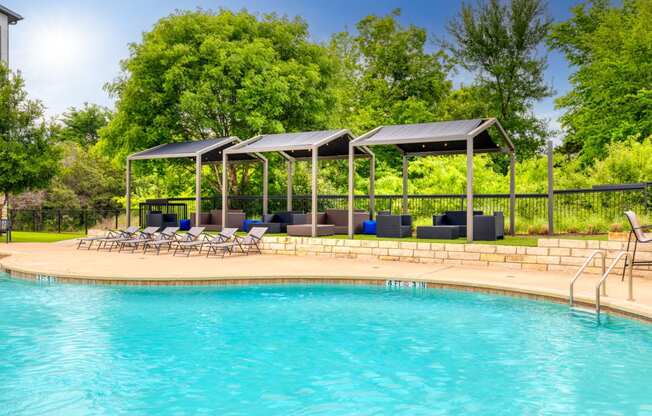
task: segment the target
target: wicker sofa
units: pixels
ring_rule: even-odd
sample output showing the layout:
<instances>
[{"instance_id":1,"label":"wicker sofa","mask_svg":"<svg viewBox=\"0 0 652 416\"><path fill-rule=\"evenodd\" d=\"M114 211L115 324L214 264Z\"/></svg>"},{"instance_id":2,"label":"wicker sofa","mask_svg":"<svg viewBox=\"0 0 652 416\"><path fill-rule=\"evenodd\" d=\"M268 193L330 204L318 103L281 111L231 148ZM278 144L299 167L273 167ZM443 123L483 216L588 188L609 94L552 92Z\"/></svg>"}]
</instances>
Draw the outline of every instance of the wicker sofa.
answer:
<instances>
[{"instance_id":1,"label":"wicker sofa","mask_svg":"<svg viewBox=\"0 0 652 416\"><path fill-rule=\"evenodd\" d=\"M348 234L348 210L338 209L328 209L324 212L317 212L317 225L334 225L334 234ZM354 211L353 216L353 223L354 233L358 234L362 233L363 223L364 221L369 219L369 213L365 211ZM306 214L308 218L306 224L311 224L311 213Z\"/></svg>"},{"instance_id":2,"label":"wicker sofa","mask_svg":"<svg viewBox=\"0 0 652 416\"><path fill-rule=\"evenodd\" d=\"M201 225L208 231L221 231L223 227L222 224L222 209L216 209L207 213L205 212L200 213L200 217ZM227 222L226 227L242 229L244 220L246 219L246 214L241 210L229 210L227 214ZM195 221L195 213L190 213L191 226L196 226Z\"/></svg>"}]
</instances>

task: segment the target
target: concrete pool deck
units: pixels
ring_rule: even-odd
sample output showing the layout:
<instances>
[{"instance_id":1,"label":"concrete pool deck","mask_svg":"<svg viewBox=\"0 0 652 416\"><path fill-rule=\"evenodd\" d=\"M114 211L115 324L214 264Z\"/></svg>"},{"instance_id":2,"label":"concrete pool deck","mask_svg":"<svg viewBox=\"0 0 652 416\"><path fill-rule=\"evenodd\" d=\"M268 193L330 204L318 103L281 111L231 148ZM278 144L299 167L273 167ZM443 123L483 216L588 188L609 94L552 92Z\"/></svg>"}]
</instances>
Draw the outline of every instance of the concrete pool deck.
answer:
<instances>
[{"instance_id":1,"label":"concrete pool deck","mask_svg":"<svg viewBox=\"0 0 652 416\"><path fill-rule=\"evenodd\" d=\"M77 250L74 241L57 243L19 243L0 245L0 269L15 277L30 279L99 284L136 284L151 285L279 283L319 281L335 283L361 283L384 284L387 279L414 282L424 282L430 287L447 287L524 296L563 302L568 300L569 282L573 274L566 271L560 272L503 269L496 267L476 267L460 265L353 259L315 256L261 255L232 255L224 258L193 255L189 257L166 254L123 253L91 250ZM607 282L607 296L601 298L604 309L652 321L652 279L634 278L634 302L627 301L627 281L621 283L620 276L612 275ZM586 307L594 304L595 285L600 276L586 273L576 284L575 299Z\"/></svg>"}]
</instances>

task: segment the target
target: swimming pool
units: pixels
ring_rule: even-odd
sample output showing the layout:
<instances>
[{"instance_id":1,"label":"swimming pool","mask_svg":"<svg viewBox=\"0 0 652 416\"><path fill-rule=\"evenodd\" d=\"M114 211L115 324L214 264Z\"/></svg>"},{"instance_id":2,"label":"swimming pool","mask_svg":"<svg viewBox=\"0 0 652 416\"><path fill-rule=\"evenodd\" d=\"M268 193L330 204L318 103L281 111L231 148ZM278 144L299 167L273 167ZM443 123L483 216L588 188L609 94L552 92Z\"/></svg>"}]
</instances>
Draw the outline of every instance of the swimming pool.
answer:
<instances>
[{"instance_id":1,"label":"swimming pool","mask_svg":"<svg viewBox=\"0 0 652 416\"><path fill-rule=\"evenodd\" d=\"M592 319L572 314L565 305L451 290L391 289L383 287L319 285L141 288L36 284L0 277L0 414L119 414L324 415L525 414L652 414L652 325L610 316L599 325Z\"/></svg>"}]
</instances>

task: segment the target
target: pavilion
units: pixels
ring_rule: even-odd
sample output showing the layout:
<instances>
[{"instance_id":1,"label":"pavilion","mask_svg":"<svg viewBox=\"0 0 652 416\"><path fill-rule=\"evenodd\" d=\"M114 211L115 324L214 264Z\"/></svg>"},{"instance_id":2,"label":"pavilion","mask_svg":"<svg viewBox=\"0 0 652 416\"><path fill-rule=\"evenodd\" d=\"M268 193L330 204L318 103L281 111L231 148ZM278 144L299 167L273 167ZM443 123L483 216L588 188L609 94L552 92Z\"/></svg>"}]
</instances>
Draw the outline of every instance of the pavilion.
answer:
<instances>
[{"instance_id":1,"label":"pavilion","mask_svg":"<svg viewBox=\"0 0 652 416\"><path fill-rule=\"evenodd\" d=\"M227 178L225 174L229 160L245 154L258 154L272 152L280 154L287 162L287 210L292 211L292 180L294 169L294 164L298 161L311 161L311 218L312 228L311 233L313 237L317 235L318 190L317 185L319 159L333 160L349 158L349 171L353 170L353 160L357 157L366 157L371 158L372 172L370 176L370 197L373 201L374 185L374 178L373 167L375 163L375 156L365 145L350 147L354 137L348 129L291 133L269 134L259 135L228 148L223 153L223 160L222 205L227 207L228 197L228 189ZM267 194L263 194L263 214L266 214ZM226 211L222 210L222 224L226 223ZM267 175L264 179L264 186L267 187ZM349 218L349 227L353 222ZM373 202L371 202L371 208L373 211Z\"/></svg>"},{"instance_id":2,"label":"pavilion","mask_svg":"<svg viewBox=\"0 0 652 416\"><path fill-rule=\"evenodd\" d=\"M232 136L195 141L167 143L129 155L126 162L126 201L127 227L131 221L131 162L137 160L172 159L195 159L195 224L200 225L201 213L201 192L202 164L207 163L220 163L225 149L241 141L238 137ZM235 155L232 159L239 162L261 161L263 165L264 178L263 187L263 193L266 200L267 188L268 160L260 154L246 152ZM226 173L226 165L222 168Z\"/></svg>"},{"instance_id":3,"label":"pavilion","mask_svg":"<svg viewBox=\"0 0 652 416\"><path fill-rule=\"evenodd\" d=\"M408 165L410 157L436 155L467 154L467 186L466 193L467 241L473 241L473 158L475 153L504 152L510 154L510 178L509 231L513 236L515 229L515 148L508 135L496 118L477 119L385 126L379 126L349 143L349 188L348 193L349 237L353 238L352 220L353 216L354 182L354 156L358 148L367 149L372 146L381 145L395 145L402 154L402 212L407 215L408 207ZM502 139L497 141L488 131L492 126L498 131L496 136Z\"/></svg>"}]
</instances>

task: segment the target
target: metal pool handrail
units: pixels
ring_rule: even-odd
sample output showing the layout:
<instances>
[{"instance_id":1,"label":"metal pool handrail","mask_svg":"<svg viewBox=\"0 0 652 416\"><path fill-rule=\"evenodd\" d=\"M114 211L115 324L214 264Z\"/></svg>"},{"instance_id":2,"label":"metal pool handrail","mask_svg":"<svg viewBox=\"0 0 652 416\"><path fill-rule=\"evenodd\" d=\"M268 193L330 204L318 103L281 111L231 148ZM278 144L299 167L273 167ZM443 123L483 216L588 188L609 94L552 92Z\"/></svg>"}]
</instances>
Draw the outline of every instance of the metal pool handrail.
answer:
<instances>
[{"instance_id":1,"label":"metal pool handrail","mask_svg":"<svg viewBox=\"0 0 652 416\"><path fill-rule=\"evenodd\" d=\"M600 289L602 286L602 295L606 296L606 280L613 269L624 256L627 265L627 258L631 256L629 252L621 251L615 258L608 268L603 274L600 280L595 287L596 293L595 306L596 304L596 314L599 316L601 308L600 298L601 296ZM633 264L630 260L629 269L628 296L628 301L633 301Z\"/></svg>"},{"instance_id":2,"label":"metal pool handrail","mask_svg":"<svg viewBox=\"0 0 652 416\"><path fill-rule=\"evenodd\" d=\"M600 250L595 250L588 256L582 265L571 280L570 284L569 293L569 299L570 307L574 307L574 285L586 268L591 262L598 254L601 258L602 274L604 275L606 267L606 257L604 252Z\"/></svg>"}]
</instances>

